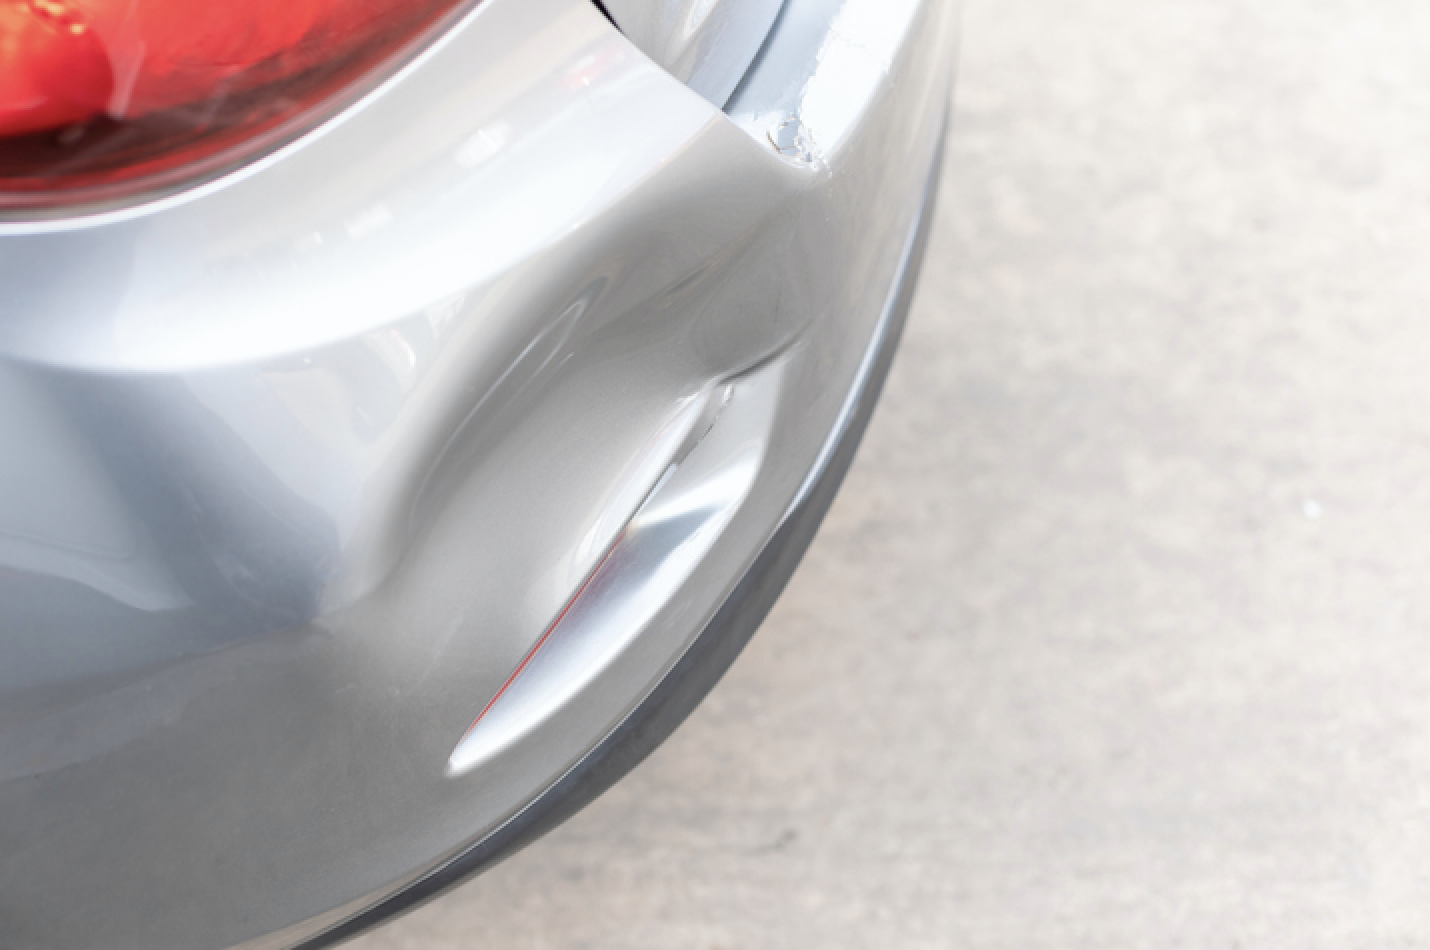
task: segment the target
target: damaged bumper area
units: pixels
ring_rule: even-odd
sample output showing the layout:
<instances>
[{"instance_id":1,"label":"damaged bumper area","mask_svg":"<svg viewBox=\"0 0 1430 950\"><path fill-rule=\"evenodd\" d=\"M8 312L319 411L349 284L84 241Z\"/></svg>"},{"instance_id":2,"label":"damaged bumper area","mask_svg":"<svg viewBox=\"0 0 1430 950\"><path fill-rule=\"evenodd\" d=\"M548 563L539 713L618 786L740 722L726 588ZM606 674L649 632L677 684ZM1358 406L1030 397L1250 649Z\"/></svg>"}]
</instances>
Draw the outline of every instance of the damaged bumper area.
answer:
<instances>
[{"instance_id":1,"label":"damaged bumper area","mask_svg":"<svg viewBox=\"0 0 1430 950\"><path fill-rule=\"evenodd\" d=\"M722 111L653 63L585 0L487 0L388 84L316 133L228 177L142 207L68 220L0 223L0 441L0 842L0 936L20 947L273 948L325 946L416 904L537 837L609 786L669 734L729 666L794 569L847 467L893 352L921 253L953 62L954 10L938 0L786 0L761 51Z\"/></svg>"}]
</instances>

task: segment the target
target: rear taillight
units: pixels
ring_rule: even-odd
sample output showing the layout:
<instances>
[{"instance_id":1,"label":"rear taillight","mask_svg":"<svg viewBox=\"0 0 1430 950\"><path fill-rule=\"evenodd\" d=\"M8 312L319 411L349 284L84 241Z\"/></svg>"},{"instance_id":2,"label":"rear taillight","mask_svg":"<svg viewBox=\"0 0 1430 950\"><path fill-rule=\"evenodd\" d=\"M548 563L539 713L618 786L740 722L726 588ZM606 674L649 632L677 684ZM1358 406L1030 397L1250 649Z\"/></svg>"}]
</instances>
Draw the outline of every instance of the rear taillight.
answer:
<instances>
[{"instance_id":1,"label":"rear taillight","mask_svg":"<svg viewBox=\"0 0 1430 950\"><path fill-rule=\"evenodd\" d=\"M0 0L0 211L39 210L81 204L105 203L156 193L186 181L211 175L296 135L369 86L457 8L475 0Z\"/></svg>"}]
</instances>

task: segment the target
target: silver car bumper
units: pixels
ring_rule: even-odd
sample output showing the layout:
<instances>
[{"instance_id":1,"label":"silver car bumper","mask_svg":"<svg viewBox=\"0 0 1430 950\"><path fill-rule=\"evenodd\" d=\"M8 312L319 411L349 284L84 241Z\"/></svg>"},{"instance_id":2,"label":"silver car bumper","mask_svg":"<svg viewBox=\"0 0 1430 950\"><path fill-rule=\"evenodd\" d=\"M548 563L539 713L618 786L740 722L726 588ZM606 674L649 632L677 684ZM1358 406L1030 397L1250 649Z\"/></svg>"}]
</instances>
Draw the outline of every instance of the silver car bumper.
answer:
<instances>
[{"instance_id":1,"label":"silver car bumper","mask_svg":"<svg viewBox=\"0 0 1430 950\"><path fill-rule=\"evenodd\" d=\"M141 208L67 221L0 224L0 932L14 947L283 947L330 942L423 899L546 830L622 775L677 724L728 666L797 563L857 443L907 305L952 65L953 11L938 0L789 0L765 49L723 113L652 65L583 0L489 0L378 92L314 134L230 177Z\"/></svg>"}]
</instances>

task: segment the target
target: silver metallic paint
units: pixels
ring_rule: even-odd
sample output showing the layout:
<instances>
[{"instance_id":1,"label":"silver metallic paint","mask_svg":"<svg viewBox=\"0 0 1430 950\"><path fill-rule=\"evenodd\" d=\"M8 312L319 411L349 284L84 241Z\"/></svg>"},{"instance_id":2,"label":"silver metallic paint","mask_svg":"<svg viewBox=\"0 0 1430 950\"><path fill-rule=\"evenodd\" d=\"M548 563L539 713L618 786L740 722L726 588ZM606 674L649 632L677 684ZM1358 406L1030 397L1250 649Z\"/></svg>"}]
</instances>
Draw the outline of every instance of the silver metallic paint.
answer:
<instances>
[{"instance_id":1,"label":"silver metallic paint","mask_svg":"<svg viewBox=\"0 0 1430 950\"><path fill-rule=\"evenodd\" d=\"M794 497L836 421L898 263L942 118L952 58L952 11L943 2L911 2L861 58L843 50L837 24L886 7L883 0L791 0L727 117L655 66L581 0L489 0L382 91L273 159L184 196L69 223L0 224L0 487L0 791L0 933L14 947L283 947L379 900L497 826L600 739L660 677L722 601ZM780 377L758 472L743 499L683 585L601 669L525 734L456 778L447 761L471 722L625 530L609 513L631 494L632 466L685 399L760 366ZM813 131L818 161L790 160L771 147L763 121L793 116ZM802 67L775 50L805 50Z\"/></svg>"},{"instance_id":2,"label":"silver metallic paint","mask_svg":"<svg viewBox=\"0 0 1430 950\"><path fill-rule=\"evenodd\" d=\"M449 761L449 774L464 774L520 739L594 679L645 630L658 611L678 593L748 495L767 452L783 363L777 362L722 387L719 400L705 393L682 413L675 435L699 438L683 459L665 455L666 467L634 515L625 517L621 534L546 633L456 747ZM703 427L700 410L713 402L719 411ZM650 486L652 479L631 480L631 485Z\"/></svg>"},{"instance_id":3,"label":"silver metallic paint","mask_svg":"<svg viewBox=\"0 0 1430 950\"><path fill-rule=\"evenodd\" d=\"M764 41L782 5L782 0L604 0L604 7L629 40L662 67L717 106L723 106L740 81Z\"/></svg>"}]
</instances>

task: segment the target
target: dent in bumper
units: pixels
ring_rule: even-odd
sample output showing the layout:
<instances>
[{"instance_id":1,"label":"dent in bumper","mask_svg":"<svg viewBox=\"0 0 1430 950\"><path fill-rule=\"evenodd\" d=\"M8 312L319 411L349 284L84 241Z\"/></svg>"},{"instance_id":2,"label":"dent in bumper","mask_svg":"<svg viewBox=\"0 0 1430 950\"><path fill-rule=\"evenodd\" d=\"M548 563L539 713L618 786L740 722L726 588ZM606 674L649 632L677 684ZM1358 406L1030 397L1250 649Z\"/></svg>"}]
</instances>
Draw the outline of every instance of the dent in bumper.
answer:
<instances>
[{"instance_id":1,"label":"dent in bumper","mask_svg":"<svg viewBox=\"0 0 1430 950\"><path fill-rule=\"evenodd\" d=\"M820 455L896 271L942 114L950 62L946 9L918 4L840 135L810 125L824 150L817 168L790 162L652 66L576 0L491 0L381 95L271 162L185 199L61 227L5 228L0 258L7 301L0 341L8 429L29 439L27 484L43 486L72 471L67 507L0 512L5 670L0 676L0 836L9 843L0 871L6 926L55 946L279 946L296 942L421 877L508 820L612 731L690 645L756 558ZM622 530L606 516L643 447L684 398L779 358L780 395L757 476L697 568L609 664L530 732L457 779L445 776L452 747Z\"/></svg>"}]
</instances>

